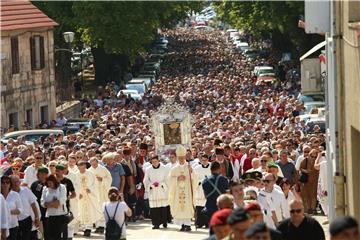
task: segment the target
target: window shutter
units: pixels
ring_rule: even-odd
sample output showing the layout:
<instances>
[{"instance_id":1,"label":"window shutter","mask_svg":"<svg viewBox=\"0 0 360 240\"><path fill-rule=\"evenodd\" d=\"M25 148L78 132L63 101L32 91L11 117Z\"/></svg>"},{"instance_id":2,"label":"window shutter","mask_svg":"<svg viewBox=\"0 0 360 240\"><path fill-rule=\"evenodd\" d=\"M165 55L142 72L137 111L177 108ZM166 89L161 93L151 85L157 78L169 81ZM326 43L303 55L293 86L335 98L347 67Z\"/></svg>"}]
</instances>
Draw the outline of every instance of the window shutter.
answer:
<instances>
[{"instance_id":1,"label":"window shutter","mask_svg":"<svg viewBox=\"0 0 360 240\"><path fill-rule=\"evenodd\" d=\"M45 61L44 46L44 38L42 35L40 38L40 67L42 70L45 66Z\"/></svg>"},{"instance_id":2,"label":"window shutter","mask_svg":"<svg viewBox=\"0 0 360 240\"><path fill-rule=\"evenodd\" d=\"M30 47L31 63L31 69L34 70L36 68L35 63L35 39L32 37L30 37Z\"/></svg>"},{"instance_id":3,"label":"window shutter","mask_svg":"<svg viewBox=\"0 0 360 240\"><path fill-rule=\"evenodd\" d=\"M15 74L19 73L19 56L18 41L18 37L12 37L11 40L11 51L12 69L12 73Z\"/></svg>"}]
</instances>

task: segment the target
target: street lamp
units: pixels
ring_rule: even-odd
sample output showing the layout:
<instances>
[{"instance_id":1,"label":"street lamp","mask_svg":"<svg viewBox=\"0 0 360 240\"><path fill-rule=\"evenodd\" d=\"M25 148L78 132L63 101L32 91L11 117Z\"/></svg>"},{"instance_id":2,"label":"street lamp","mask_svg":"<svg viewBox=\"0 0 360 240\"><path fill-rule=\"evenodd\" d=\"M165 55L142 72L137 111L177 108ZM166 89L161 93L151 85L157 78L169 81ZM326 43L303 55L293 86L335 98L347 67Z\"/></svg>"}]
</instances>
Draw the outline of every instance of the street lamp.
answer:
<instances>
[{"instance_id":1,"label":"street lamp","mask_svg":"<svg viewBox=\"0 0 360 240\"><path fill-rule=\"evenodd\" d=\"M64 32L63 35L64 39L66 43L70 43L73 42L74 38L74 32Z\"/></svg>"}]
</instances>

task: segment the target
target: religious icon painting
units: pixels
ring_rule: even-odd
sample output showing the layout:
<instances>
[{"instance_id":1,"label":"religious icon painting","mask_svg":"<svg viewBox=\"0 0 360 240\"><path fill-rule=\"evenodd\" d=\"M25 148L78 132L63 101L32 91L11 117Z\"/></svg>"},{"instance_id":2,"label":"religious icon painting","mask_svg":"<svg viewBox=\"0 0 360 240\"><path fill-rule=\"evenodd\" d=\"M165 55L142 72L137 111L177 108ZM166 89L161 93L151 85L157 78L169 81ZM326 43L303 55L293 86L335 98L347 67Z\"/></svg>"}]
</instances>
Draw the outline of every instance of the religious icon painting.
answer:
<instances>
[{"instance_id":1,"label":"religious icon painting","mask_svg":"<svg viewBox=\"0 0 360 240\"><path fill-rule=\"evenodd\" d=\"M171 98L166 99L165 103L156 111L152 114L151 119L151 127L154 134L155 140L155 150L158 155L162 158L166 160L171 153L175 152L176 148L180 145L182 145L187 148L191 148L191 130L193 122L193 119L188 109L184 106L177 103Z\"/></svg>"}]
</instances>

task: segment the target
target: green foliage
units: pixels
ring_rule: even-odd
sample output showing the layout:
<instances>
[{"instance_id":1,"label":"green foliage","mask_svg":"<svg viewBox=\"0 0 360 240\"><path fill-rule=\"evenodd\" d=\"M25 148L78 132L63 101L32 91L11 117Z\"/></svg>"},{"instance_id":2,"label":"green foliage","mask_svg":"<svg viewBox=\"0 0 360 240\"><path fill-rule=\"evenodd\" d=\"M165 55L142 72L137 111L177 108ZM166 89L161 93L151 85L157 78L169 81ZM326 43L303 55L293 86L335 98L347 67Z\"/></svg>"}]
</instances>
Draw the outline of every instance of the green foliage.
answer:
<instances>
[{"instance_id":1,"label":"green foliage","mask_svg":"<svg viewBox=\"0 0 360 240\"><path fill-rule=\"evenodd\" d=\"M72 11L73 2L69 1L33 1L32 3L51 18L56 21L60 25L54 29L54 34L55 44L60 45L60 46L64 44L63 36L63 32L71 31L75 32L75 28L76 24L75 17Z\"/></svg>"},{"instance_id":2,"label":"green foliage","mask_svg":"<svg viewBox=\"0 0 360 240\"><path fill-rule=\"evenodd\" d=\"M300 48L307 44L303 41L308 39L303 30L297 27L299 16L304 14L304 1L235 1L237 2L229 1L220 1L212 3L218 16L222 21L226 22L236 28L250 30L253 35L258 36L265 36L279 40L276 44L283 48L290 48L296 46ZM290 42L291 46L286 42L287 38Z\"/></svg>"},{"instance_id":3,"label":"green foliage","mask_svg":"<svg viewBox=\"0 0 360 240\"><path fill-rule=\"evenodd\" d=\"M145 49L153 40L159 27L172 27L178 22L186 18L189 11L198 11L203 8L204 2L200 2L184 1L180 2L174 1L59 1L42 1L33 3L49 16L59 23L59 27L55 29L57 37L54 42L61 41L63 31L72 31L76 33L75 37L77 41L82 41L87 45L93 47L104 48L107 53L122 53L132 57L144 51Z\"/></svg>"},{"instance_id":4,"label":"green foliage","mask_svg":"<svg viewBox=\"0 0 360 240\"><path fill-rule=\"evenodd\" d=\"M220 1L213 3L215 10L220 18L224 21L227 22L235 27L243 29L250 29L255 34L259 35L264 32L268 32L275 29L283 33L287 30L292 29L298 25L291 25L294 23L294 19L297 20L299 15L302 15L304 10L304 1L239 1L235 2L229 1Z\"/></svg>"}]
</instances>

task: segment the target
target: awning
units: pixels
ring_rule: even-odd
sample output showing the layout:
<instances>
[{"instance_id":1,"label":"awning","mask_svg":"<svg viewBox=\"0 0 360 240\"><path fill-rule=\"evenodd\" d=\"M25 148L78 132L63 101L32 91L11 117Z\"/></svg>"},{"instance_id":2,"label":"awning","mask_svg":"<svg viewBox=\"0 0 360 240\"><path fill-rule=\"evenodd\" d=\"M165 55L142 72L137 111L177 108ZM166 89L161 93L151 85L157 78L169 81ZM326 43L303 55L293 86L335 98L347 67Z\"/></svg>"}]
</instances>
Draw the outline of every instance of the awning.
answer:
<instances>
[{"instance_id":1,"label":"awning","mask_svg":"<svg viewBox=\"0 0 360 240\"><path fill-rule=\"evenodd\" d=\"M300 61L304 60L306 58L323 47L326 45L326 41L324 41L320 43L315 46L310 50L304 54L304 55L300 57Z\"/></svg>"}]
</instances>

